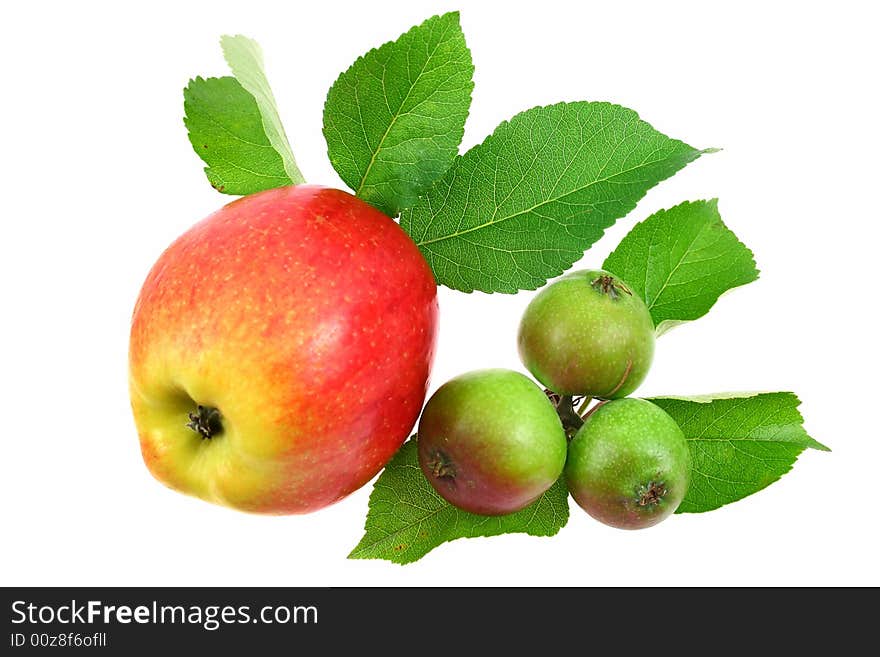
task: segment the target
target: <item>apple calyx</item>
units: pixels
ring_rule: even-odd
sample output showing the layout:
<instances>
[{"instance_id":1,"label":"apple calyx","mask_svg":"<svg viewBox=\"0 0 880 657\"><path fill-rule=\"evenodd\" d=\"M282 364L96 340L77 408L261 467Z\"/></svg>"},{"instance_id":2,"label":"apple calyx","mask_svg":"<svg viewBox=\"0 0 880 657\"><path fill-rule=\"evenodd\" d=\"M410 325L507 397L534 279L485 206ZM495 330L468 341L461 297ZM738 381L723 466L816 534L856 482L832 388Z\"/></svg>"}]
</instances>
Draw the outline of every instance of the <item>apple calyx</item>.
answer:
<instances>
[{"instance_id":1,"label":"apple calyx","mask_svg":"<svg viewBox=\"0 0 880 657\"><path fill-rule=\"evenodd\" d=\"M434 449L431 453L430 459L428 464L430 471L436 478L441 479L454 480L456 476L456 468L450 457L443 451Z\"/></svg>"},{"instance_id":2,"label":"apple calyx","mask_svg":"<svg viewBox=\"0 0 880 657\"><path fill-rule=\"evenodd\" d=\"M591 286L595 289L610 297L614 302L620 298L622 293L632 296L632 292L620 281L609 275L602 275L591 282Z\"/></svg>"},{"instance_id":3,"label":"apple calyx","mask_svg":"<svg viewBox=\"0 0 880 657\"><path fill-rule=\"evenodd\" d=\"M640 488L638 492L638 499L637 503L640 507L651 506L657 506L666 494L668 490L666 486L662 481L660 482L651 481L648 485Z\"/></svg>"},{"instance_id":4,"label":"apple calyx","mask_svg":"<svg viewBox=\"0 0 880 657\"><path fill-rule=\"evenodd\" d=\"M223 432L223 426L221 420L221 415L218 409L212 407L197 405L197 412L192 412L188 413L189 422L185 425L200 435L203 439L208 440Z\"/></svg>"}]
</instances>

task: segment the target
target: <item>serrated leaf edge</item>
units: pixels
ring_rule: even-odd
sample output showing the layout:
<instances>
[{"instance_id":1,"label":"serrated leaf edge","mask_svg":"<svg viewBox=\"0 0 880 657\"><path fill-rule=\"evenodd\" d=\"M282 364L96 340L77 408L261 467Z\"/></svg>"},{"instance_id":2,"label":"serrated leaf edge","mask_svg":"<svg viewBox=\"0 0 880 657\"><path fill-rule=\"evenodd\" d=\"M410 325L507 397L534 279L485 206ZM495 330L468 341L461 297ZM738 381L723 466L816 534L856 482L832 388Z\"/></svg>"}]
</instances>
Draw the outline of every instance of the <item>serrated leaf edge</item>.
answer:
<instances>
[{"instance_id":1,"label":"serrated leaf edge","mask_svg":"<svg viewBox=\"0 0 880 657\"><path fill-rule=\"evenodd\" d=\"M567 524L570 519L570 514L562 524L546 534L533 534L523 531L512 531L490 536L476 536L466 535L445 537L435 545L431 546L424 554L419 554L404 552L385 555L362 553L380 544L390 537L398 535L428 520L434 516L451 510L454 514L457 510L447 502L431 488L430 493L436 501L440 502L442 506L421 517L416 521L387 534L376 540L364 545L365 540L369 531L368 522L376 500L378 478L370 494L368 502L368 511L364 523L364 535L347 556L350 560L379 560L386 561L400 565L406 565L420 560L445 543L463 539L489 539L508 534L518 534L535 538L547 538L557 535ZM418 466L406 465L402 467L413 468L421 472ZM491 521L494 516L485 516L485 522ZM564 479L563 475L552 485L554 486ZM415 437L411 436L400 449ZM533 512L533 517L539 512L536 507ZM568 494L566 494L566 506L568 506ZM527 525L532 521L528 520Z\"/></svg>"},{"instance_id":2,"label":"serrated leaf edge","mask_svg":"<svg viewBox=\"0 0 880 657\"><path fill-rule=\"evenodd\" d=\"M775 391L764 390L760 391L725 392L688 396L666 395L656 395L644 399L650 402L660 399L666 399L704 404L708 404L718 400L746 399L768 395L788 395L797 402L791 407L797 414L800 420L799 426L803 429L804 419L803 415L800 411L802 401L794 391ZM786 441L787 444L798 445L805 449L813 449L820 451L832 452L831 449L808 434L804 428L804 434L808 440L798 443ZM697 438L688 438L688 442L702 440ZM753 441L757 442L779 442L777 441ZM723 439L727 440L745 440L743 439Z\"/></svg>"},{"instance_id":3,"label":"serrated leaf edge","mask_svg":"<svg viewBox=\"0 0 880 657\"><path fill-rule=\"evenodd\" d=\"M203 171L212 187L221 193L240 195L240 192L227 192L228 181L218 174L214 166L206 160L193 138L192 129L192 118L186 108L192 101L192 90L193 84L207 83L213 80L231 80L238 84L243 93L251 95L234 76L212 76L208 77L196 76L190 79L183 90L184 100L184 110L183 123L187 130L187 137L196 154L205 165ZM281 180L280 176L275 176L248 169L231 160L221 158L229 165L256 177L277 180ZM275 150L273 146L246 142L212 118L208 119L239 141L253 147L255 146ZM289 176L283 184L290 184Z\"/></svg>"},{"instance_id":4,"label":"serrated leaf edge","mask_svg":"<svg viewBox=\"0 0 880 657\"><path fill-rule=\"evenodd\" d=\"M735 290L759 279L761 273L752 250L727 226L718 210L719 199L715 197L710 199L700 199L684 201L668 208L663 208L652 213L644 219L636 223L627 234L628 235L647 222L673 211L686 206L705 204L714 210L722 227L733 237L736 243L748 256L754 276L748 280L733 286L722 292L709 306L703 314L693 318L664 320L655 325L655 335L659 337L677 327L704 317L718 302L724 296ZM717 148L704 149L703 153L713 153L722 150ZM612 256L614 251L603 261L603 268L607 268L606 263ZM645 299L650 311L653 307L653 299L650 303ZM674 272L681 264L682 258L673 269ZM665 289L669 281L670 275L661 290ZM691 243L686 250L686 254L690 252Z\"/></svg>"},{"instance_id":5,"label":"serrated leaf edge","mask_svg":"<svg viewBox=\"0 0 880 657\"><path fill-rule=\"evenodd\" d=\"M799 409L802 403L800 399L793 391L774 391L770 392L729 392L689 396L662 395L646 398L647 402L662 399L706 404L721 400L754 398L764 395L790 395L797 402L792 408L797 414L800 421L799 425L807 439L802 442L781 441L781 444L789 445L797 449L791 464L787 464L783 470L759 488L739 498L713 506L693 511L681 508L676 510L676 514L709 512L743 500L765 489L791 471L801 454L807 449L831 452L830 448L819 442L810 436L803 427L804 421L803 415ZM687 442L707 442L697 438L686 438ZM779 442L777 441L754 441L758 442ZM727 439L728 442L732 442L736 439Z\"/></svg>"},{"instance_id":6,"label":"serrated leaf edge","mask_svg":"<svg viewBox=\"0 0 880 657\"><path fill-rule=\"evenodd\" d=\"M373 56L384 48L394 45L401 39L412 32L424 28L426 24L432 21L438 21L448 17L454 18L455 25L459 28L465 41L465 48L470 52L465 36L461 28L459 10L434 15L408 29L395 38L389 40L359 56L353 63L335 78L325 99L323 109L322 116L326 116L330 94L343 77L349 74L351 70L365 62L367 58ZM355 195L359 195L382 144L387 137L394 122L399 114L395 114L395 118L386 130L379 144L373 151L370 164L361 176L357 189L349 185ZM322 127L322 133L328 146L327 155L334 169L338 171L338 158L334 158L330 152L326 121ZM470 67L471 72L470 91L469 96L471 101L474 87L473 74L475 68L472 61ZM466 125L470 112L470 101L464 117L463 126ZM419 195L420 200L431 188L436 181ZM453 165L460 155L456 155L447 170ZM463 128L459 140L459 144L464 134ZM386 209L378 208L385 213ZM401 212L406 209L401 207Z\"/></svg>"},{"instance_id":7,"label":"serrated leaf edge","mask_svg":"<svg viewBox=\"0 0 880 657\"><path fill-rule=\"evenodd\" d=\"M667 136L645 120L634 110L616 103L605 101L562 101L551 104L535 106L519 112L513 116L499 123L493 131L483 141L456 158L442 177L431 186L420 198L420 202L426 200L433 189L447 176L454 175L462 159L491 145L500 137L498 133L508 129L530 111L551 110L558 107L572 105L602 105L612 108L619 108L632 114L635 120L644 122L653 130L671 141L685 145L693 151L692 157L685 162L684 166L695 161L705 154L711 154L722 150L717 148L696 149L681 140ZM532 211L549 203L558 201L568 195L583 191L593 185L610 180L615 177L661 161L662 159L643 163L636 167L615 174L588 184L554 199L548 199L526 210L505 218L498 222L488 222L459 233L427 241L422 241L431 224L430 220L425 225L422 237L416 238L404 223L408 208L401 213L401 226L410 236L420 249L429 244L449 239L517 217ZM477 291L487 294L513 294L524 290L529 291L538 289L554 278L568 270L583 254L603 237L607 229L624 217L620 217L605 225L596 226L600 234L586 249L572 252L576 256L569 264L545 277L534 285L498 290L481 290L442 283L445 287L469 294ZM659 184L662 180L645 189L644 193L635 202L634 207L648 192ZM437 211L431 213L433 218L443 208L442 204ZM436 258L442 255L431 251Z\"/></svg>"}]
</instances>

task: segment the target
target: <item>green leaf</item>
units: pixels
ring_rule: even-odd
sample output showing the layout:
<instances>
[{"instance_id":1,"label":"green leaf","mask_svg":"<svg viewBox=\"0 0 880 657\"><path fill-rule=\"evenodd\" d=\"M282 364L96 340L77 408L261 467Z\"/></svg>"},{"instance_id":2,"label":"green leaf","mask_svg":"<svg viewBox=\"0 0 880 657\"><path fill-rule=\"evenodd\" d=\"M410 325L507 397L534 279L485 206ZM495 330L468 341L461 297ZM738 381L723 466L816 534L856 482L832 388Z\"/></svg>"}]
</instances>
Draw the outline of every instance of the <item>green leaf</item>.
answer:
<instances>
[{"instance_id":1,"label":"green leaf","mask_svg":"<svg viewBox=\"0 0 880 657\"><path fill-rule=\"evenodd\" d=\"M649 189L700 156L702 152L656 131L631 110L603 102L574 102L530 109L501 124L489 138L457 159L449 170L416 205L402 213L401 225L419 245L439 282L457 290L513 293L520 289L535 289L573 265L616 219L626 215Z\"/></svg>"},{"instance_id":2,"label":"green leaf","mask_svg":"<svg viewBox=\"0 0 880 657\"><path fill-rule=\"evenodd\" d=\"M236 78L244 89L253 96L259 109L265 133L270 143L280 156L284 164L284 168L292 184L303 184L305 180L297 166L278 113L274 97L264 71L262 52L257 42L242 35L231 36L226 35L221 38L221 47L228 65Z\"/></svg>"},{"instance_id":3,"label":"green leaf","mask_svg":"<svg viewBox=\"0 0 880 657\"><path fill-rule=\"evenodd\" d=\"M329 92L324 110L324 132L331 162L342 179L362 198L392 217L412 205L449 167L458 152L471 99L473 64L459 22L459 14L455 12L431 18L402 35L398 40L387 43L360 58L336 80Z\"/></svg>"},{"instance_id":4,"label":"green leaf","mask_svg":"<svg viewBox=\"0 0 880 657\"><path fill-rule=\"evenodd\" d=\"M828 451L826 447L809 436L803 428L803 419L798 410L801 401L792 392L772 392L741 396L721 395L713 397L671 397L650 399L673 417L685 433L692 458L691 482L687 493L677 513L689 513L709 511L743 498L765 488L791 469L799 454L806 448Z\"/></svg>"},{"instance_id":5,"label":"green leaf","mask_svg":"<svg viewBox=\"0 0 880 657\"><path fill-rule=\"evenodd\" d=\"M680 323L704 316L724 292L756 280L759 274L751 252L723 223L717 207L717 199L705 201L686 202L667 210L661 210L635 226L606 260L603 268L621 277L646 301L659 334Z\"/></svg>"},{"instance_id":6,"label":"green leaf","mask_svg":"<svg viewBox=\"0 0 880 657\"><path fill-rule=\"evenodd\" d=\"M436 493L421 471L418 463L416 438L412 437L396 454L376 481L370 497L364 536L348 557L354 559L383 559L401 564L409 563L417 560L442 543L464 537L493 536L506 533L524 533L535 536L553 536L567 523L569 515L568 493L563 481L558 481L533 504L518 512L503 516L481 516L462 511L450 505Z\"/></svg>"},{"instance_id":7,"label":"green leaf","mask_svg":"<svg viewBox=\"0 0 880 657\"><path fill-rule=\"evenodd\" d=\"M253 97L232 77L203 79L195 77L184 90L185 123L192 146L206 164L205 172L212 186L222 193L241 195L291 184L291 180L285 170L282 158L270 143L262 126L260 111Z\"/></svg>"}]
</instances>

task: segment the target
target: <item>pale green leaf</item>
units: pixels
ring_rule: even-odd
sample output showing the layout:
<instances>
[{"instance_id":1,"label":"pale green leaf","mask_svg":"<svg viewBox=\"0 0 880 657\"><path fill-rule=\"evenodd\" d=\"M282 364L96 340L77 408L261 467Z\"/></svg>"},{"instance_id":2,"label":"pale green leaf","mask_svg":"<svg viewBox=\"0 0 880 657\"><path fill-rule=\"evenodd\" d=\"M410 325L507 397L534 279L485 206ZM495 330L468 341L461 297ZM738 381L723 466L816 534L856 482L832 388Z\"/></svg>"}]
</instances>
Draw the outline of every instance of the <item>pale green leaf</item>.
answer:
<instances>
[{"instance_id":1,"label":"pale green leaf","mask_svg":"<svg viewBox=\"0 0 880 657\"><path fill-rule=\"evenodd\" d=\"M221 38L221 45L226 61L234 75L244 89L252 95L255 100L260 112L263 128L270 143L280 156L284 164L284 168L293 185L306 182L296 163L279 116L275 100L264 71L262 51L257 42L242 35L231 36L226 35Z\"/></svg>"}]
</instances>

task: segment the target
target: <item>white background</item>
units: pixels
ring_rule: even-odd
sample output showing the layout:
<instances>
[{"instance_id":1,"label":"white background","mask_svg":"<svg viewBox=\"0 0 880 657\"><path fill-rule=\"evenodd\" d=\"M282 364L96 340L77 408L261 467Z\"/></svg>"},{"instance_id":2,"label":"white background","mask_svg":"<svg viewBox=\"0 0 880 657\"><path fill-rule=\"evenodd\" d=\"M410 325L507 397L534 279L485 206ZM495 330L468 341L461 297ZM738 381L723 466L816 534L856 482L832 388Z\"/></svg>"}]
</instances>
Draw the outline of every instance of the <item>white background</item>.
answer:
<instances>
[{"instance_id":1,"label":"white background","mask_svg":"<svg viewBox=\"0 0 880 657\"><path fill-rule=\"evenodd\" d=\"M880 584L877 556L877 501L880 496L877 375L878 121L876 17L867 2L802 3L541 2L219 2L196 3L15 3L4 9L0 55L4 70L0 154L0 284L2 291L0 466L0 585L537 585ZM683 200L718 197L726 223L753 249L762 272L759 281L723 297L707 317L664 335L642 394L692 394L736 390L794 390L800 395L808 432L834 449L830 454L808 451L781 481L755 496L709 514L677 516L646 532L625 532L601 526L573 506L570 524L554 539L514 536L450 542L410 566L345 559L361 535L370 485L318 514L280 518L245 515L176 494L154 481L143 466L128 405L126 363L129 316L141 282L163 248L193 223L229 200L209 188L182 125L182 89L191 75L227 75L217 40L222 33L243 33L258 39L298 163L310 181L341 186L326 157L320 118L327 88L356 57L436 13L458 8L476 67L476 86L463 149L480 142L498 122L527 107L564 100L610 100L634 108L660 131L700 147L724 147L656 187L589 252L578 266L596 266L638 219ZM441 336L432 387L465 370L493 366L521 369L515 350L516 322L532 293L507 296L441 292Z\"/></svg>"}]
</instances>

